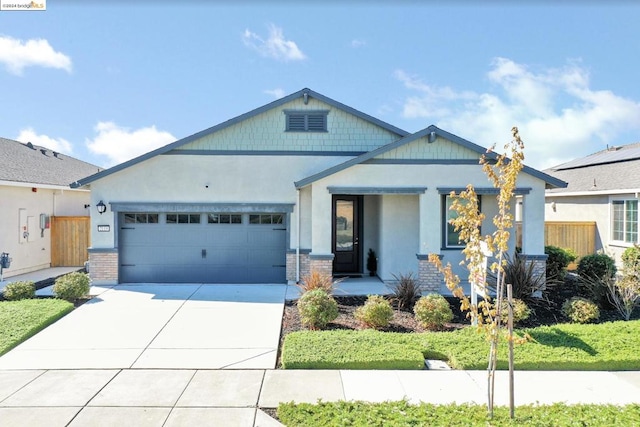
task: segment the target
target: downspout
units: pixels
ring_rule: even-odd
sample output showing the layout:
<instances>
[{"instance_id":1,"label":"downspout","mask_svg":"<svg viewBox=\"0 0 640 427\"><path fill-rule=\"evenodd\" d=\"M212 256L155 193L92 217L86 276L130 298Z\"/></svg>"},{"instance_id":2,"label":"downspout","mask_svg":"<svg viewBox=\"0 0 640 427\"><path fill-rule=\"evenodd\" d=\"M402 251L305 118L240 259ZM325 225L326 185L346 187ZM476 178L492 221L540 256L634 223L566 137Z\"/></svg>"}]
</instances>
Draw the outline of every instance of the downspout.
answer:
<instances>
[{"instance_id":1,"label":"downspout","mask_svg":"<svg viewBox=\"0 0 640 427\"><path fill-rule=\"evenodd\" d=\"M300 190L301 189L297 188L297 206L298 208L296 222L296 236L297 241L296 246L296 283L300 283L300 246L301 238L300 234L301 224L301 206L300 202L301 198L300 194Z\"/></svg>"}]
</instances>

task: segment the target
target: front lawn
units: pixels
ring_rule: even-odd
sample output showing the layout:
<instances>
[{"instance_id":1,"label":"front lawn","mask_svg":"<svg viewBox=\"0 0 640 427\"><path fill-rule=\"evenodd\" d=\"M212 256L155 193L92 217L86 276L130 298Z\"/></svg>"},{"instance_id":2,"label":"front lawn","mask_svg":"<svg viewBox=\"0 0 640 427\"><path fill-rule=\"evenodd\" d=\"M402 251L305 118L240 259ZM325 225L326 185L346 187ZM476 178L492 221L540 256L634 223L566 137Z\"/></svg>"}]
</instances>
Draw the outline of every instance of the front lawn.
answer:
<instances>
[{"instance_id":1,"label":"front lawn","mask_svg":"<svg viewBox=\"0 0 640 427\"><path fill-rule=\"evenodd\" d=\"M523 406L516 408L514 421L509 418L509 411L507 407L495 407L493 420L488 420L486 406L478 405L436 405L430 404L410 405L405 401L380 403L348 402L340 401L315 404L305 404L283 403L278 407L277 416L284 425L309 427L318 426L443 426L530 426L544 427L583 426L631 426L640 425L640 404L623 406L605 405L573 405L559 404L539 406Z\"/></svg>"},{"instance_id":2,"label":"front lawn","mask_svg":"<svg viewBox=\"0 0 640 427\"><path fill-rule=\"evenodd\" d=\"M14 347L70 312L74 309L74 305L64 300L56 299L27 299L18 301L4 301L0 302L0 355L3 355Z\"/></svg>"},{"instance_id":3,"label":"front lawn","mask_svg":"<svg viewBox=\"0 0 640 427\"><path fill-rule=\"evenodd\" d=\"M364 330L301 331L288 334L284 340L281 359L282 367L286 369L422 369L417 359L443 359L456 369L486 369L488 348L484 335L471 326L451 332L433 332L402 334ZM597 324L562 324L517 330L518 335L527 334L534 340L515 346L515 369L526 370L640 370L640 320L620 321ZM504 341L500 347L498 369L507 369L507 347Z\"/></svg>"}]
</instances>

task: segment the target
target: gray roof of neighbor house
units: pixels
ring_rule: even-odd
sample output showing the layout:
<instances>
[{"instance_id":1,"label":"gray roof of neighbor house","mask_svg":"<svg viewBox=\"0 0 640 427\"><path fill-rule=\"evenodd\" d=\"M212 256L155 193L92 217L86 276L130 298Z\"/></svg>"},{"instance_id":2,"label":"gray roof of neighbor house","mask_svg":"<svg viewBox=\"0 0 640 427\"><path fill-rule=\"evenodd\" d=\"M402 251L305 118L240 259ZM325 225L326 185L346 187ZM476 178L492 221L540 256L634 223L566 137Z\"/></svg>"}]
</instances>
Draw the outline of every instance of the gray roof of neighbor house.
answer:
<instances>
[{"instance_id":1,"label":"gray roof of neighbor house","mask_svg":"<svg viewBox=\"0 0 640 427\"><path fill-rule=\"evenodd\" d=\"M585 157L574 160L548 169L544 172L569 183L567 187L548 190L547 194L585 192L617 192L628 190L635 192L640 188L640 143L632 144L608 148Z\"/></svg>"},{"instance_id":2,"label":"gray roof of neighbor house","mask_svg":"<svg viewBox=\"0 0 640 427\"><path fill-rule=\"evenodd\" d=\"M37 185L47 185L68 187L70 183L104 169L94 165L54 151L45 147L34 145L30 143L25 144L11 139L0 138L0 181Z\"/></svg>"}]
</instances>

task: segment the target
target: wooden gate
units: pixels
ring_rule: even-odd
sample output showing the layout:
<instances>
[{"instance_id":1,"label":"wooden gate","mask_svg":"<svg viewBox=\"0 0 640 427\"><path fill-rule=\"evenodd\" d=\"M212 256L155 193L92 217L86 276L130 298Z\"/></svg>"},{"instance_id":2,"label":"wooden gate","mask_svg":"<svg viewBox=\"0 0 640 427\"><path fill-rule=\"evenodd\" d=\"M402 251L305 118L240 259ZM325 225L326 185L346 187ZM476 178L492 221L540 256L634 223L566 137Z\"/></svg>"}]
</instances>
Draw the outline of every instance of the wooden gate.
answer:
<instances>
[{"instance_id":1,"label":"wooden gate","mask_svg":"<svg viewBox=\"0 0 640 427\"><path fill-rule=\"evenodd\" d=\"M56 216L51 218L51 267L76 266L83 266L88 259L88 248L90 244L90 217L86 216Z\"/></svg>"}]
</instances>

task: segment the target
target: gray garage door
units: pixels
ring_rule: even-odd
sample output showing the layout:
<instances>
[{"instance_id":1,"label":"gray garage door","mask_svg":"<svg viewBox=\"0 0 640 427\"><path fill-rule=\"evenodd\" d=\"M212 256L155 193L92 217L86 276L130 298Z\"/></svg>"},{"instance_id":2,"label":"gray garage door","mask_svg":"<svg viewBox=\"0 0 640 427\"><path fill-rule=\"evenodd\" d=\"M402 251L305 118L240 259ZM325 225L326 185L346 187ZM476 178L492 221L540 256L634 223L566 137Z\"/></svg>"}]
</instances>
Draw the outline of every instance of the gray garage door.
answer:
<instances>
[{"instance_id":1,"label":"gray garage door","mask_svg":"<svg viewBox=\"0 0 640 427\"><path fill-rule=\"evenodd\" d=\"M121 213L119 230L120 282L182 283L285 283L286 214L256 213Z\"/></svg>"}]
</instances>

